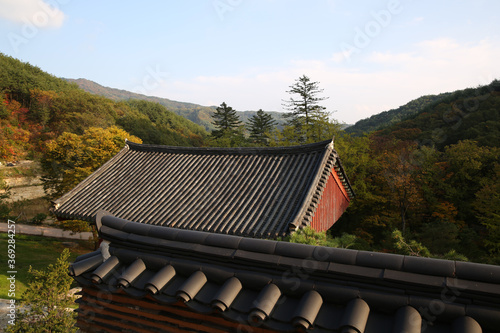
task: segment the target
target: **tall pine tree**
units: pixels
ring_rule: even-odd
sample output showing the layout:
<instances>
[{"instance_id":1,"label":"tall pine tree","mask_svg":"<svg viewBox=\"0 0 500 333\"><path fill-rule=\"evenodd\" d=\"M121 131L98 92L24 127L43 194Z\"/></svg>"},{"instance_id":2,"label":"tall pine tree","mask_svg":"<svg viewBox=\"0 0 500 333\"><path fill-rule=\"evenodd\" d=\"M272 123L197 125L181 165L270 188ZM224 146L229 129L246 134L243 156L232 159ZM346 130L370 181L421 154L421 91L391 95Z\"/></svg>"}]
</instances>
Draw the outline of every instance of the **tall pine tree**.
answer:
<instances>
[{"instance_id":1,"label":"tall pine tree","mask_svg":"<svg viewBox=\"0 0 500 333\"><path fill-rule=\"evenodd\" d=\"M214 122L212 122L215 126L217 130L212 131L211 135L217 139L226 136L230 136L234 135L238 132L238 128L241 124L240 120L235 110L224 102L216 109L213 115Z\"/></svg>"},{"instance_id":2,"label":"tall pine tree","mask_svg":"<svg viewBox=\"0 0 500 333\"><path fill-rule=\"evenodd\" d=\"M216 129L212 131L210 143L212 146L225 147L233 147L245 145L244 130L244 126L241 122L235 110L234 110L224 102L216 109L213 115L214 122L211 122L215 125Z\"/></svg>"},{"instance_id":3,"label":"tall pine tree","mask_svg":"<svg viewBox=\"0 0 500 333\"><path fill-rule=\"evenodd\" d=\"M299 138L299 142L308 143L323 140L319 136L321 132L317 132L317 126L321 126L324 120L328 118L328 112L324 111L327 109L318 103L328 98L316 96L324 91L320 89L318 82L312 82L309 77L303 75L290 87L289 94L298 95L296 98L292 97L283 104L284 108L292 112L284 116L288 119L287 125L292 127Z\"/></svg>"}]
</instances>

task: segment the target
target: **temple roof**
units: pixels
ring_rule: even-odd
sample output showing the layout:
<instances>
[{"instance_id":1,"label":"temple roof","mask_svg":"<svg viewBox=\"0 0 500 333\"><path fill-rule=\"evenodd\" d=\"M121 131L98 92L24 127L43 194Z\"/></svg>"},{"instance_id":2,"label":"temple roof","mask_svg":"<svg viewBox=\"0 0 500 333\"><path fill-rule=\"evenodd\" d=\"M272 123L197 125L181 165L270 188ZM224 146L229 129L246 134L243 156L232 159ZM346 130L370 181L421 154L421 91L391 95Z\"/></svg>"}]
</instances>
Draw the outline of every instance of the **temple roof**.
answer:
<instances>
[{"instance_id":1,"label":"temple roof","mask_svg":"<svg viewBox=\"0 0 500 333\"><path fill-rule=\"evenodd\" d=\"M120 217L142 223L153 224L178 228L263 238L274 238L288 234L292 230L309 225L322 194L330 172L336 172L345 196L351 199L353 192L332 141L327 141L301 146L266 148L202 148L178 147L138 144L130 142L115 156L64 196L54 201L54 213L61 218L94 221L98 210L104 209Z\"/></svg>"}]
</instances>

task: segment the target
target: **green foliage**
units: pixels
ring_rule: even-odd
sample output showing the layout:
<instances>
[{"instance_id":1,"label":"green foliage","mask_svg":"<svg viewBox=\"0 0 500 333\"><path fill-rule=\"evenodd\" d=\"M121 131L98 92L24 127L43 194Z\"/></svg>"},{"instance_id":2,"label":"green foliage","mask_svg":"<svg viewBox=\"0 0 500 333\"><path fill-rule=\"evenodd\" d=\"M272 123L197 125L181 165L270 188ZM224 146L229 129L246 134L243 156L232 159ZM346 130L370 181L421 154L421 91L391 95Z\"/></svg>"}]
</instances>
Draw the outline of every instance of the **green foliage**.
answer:
<instances>
[{"instance_id":1,"label":"green foliage","mask_svg":"<svg viewBox=\"0 0 500 333\"><path fill-rule=\"evenodd\" d=\"M284 240L293 243L297 243L311 245L326 246L327 242L327 236L325 232L317 232L309 226L299 230L293 233Z\"/></svg>"},{"instance_id":2,"label":"green foliage","mask_svg":"<svg viewBox=\"0 0 500 333\"><path fill-rule=\"evenodd\" d=\"M106 129L90 127L81 135L70 133L64 133L55 140L48 142L41 162L44 175L42 179L45 191L49 197L54 198L59 197L74 187L122 149L125 144L125 139L135 142L141 143L140 139L131 135L123 130L116 127L110 127Z\"/></svg>"},{"instance_id":3,"label":"green foliage","mask_svg":"<svg viewBox=\"0 0 500 333\"><path fill-rule=\"evenodd\" d=\"M431 254L428 248L419 242L413 240L407 241L399 230L394 230L392 233L392 238L394 243L394 247L397 253L405 255L426 257L430 257L442 259L462 261L468 261L467 257L459 253L454 249L452 249L445 253L441 255Z\"/></svg>"},{"instance_id":4,"label":"green foliage","mask_svg":"<svg viewBox=\"0 0 500 333\"><path fill-rule=\"evenodd\" d=\"M414 240L406 241L402 234L400 230L393 230L392 237L394 241L394 246L400 255L401 254L413 256L417 256L430 257L431 255L429 250L424 246L420 243Z\"/></svg>"},{"instance_id":5,"label":"green foliage","mask_svg":"<svg viewBox=\"0 0 500 333\"><path fill-rule=\"evenodd\" d=\"M0 299L15 299L17 304L20 301L23 294L28 288L29 283L32 276L28 273L30 268L39 270L44 269L50 264L55 263L57 259L63 251L65 247L60 239L48 237L22 234L17 233L16 236L16 288L15 295L9 295L9 286L7 270L0 272ZM93 249L86 241L74 240L71 242L76 244L76 247L72 247L72 252L69 261L74 261L79 255L87 253ZM0 233L0 248L8 249L7 248L9 238L7 233ZM0 252L0 263L7 263L8 255L7 250Z\"/></svg>"},{"instance_id":6,"label":"green foliage","mask_svg":"<svg viewBox=\"0 0 500 333\"><path fill-rule=\"evenodd\" d=\"M46 218L47 218L47 214L43 213L39 213L35 215L36 216L32 218L32 223L37 225L41 225Z\"/></svg>"},{"instance_id":7,"label":"green foliage","mask_svg":"<svg viewBox=\"0 0 500 333\"><path fill-rule=\"evenodd\" d=\"M77 332L75 325L75 313L69 308L73 305L74 299L69 293L72 279L67 273L68 265L69 251L65 249L55 264L50 264L46 270L38 270L30 268L29 272L32 276L28 289L24 292L20 306L17 308L15 325L8 326L7 332L31 332L35 333L42 332Z\"/></svg>"},{"instance_id":8,"label":"green foliage","mask_svg":"<svg viewBox=\"0 0 500 333\"><path fill-rule=\"evenodd\" d=\"M86 221L78 220L64 220L56 222L63 230L68 230L73 234L85 232L91 232L93 236L91 240L89 240L92 244L93 248L97 248L99 243L99 237L95 225L90 223Z\"/></svg>"},{"instance_id":9,"label":"green foliage","mask_svg":"<svg viewBox=\"0 0 500 333\"><path fill-rule=\"evenodd\" d=\"M462 261L466 262L470 260L465 256L461 254L456 252L457 251L453 249L451 250L440 257L442 259L458 261Z\"/></svg>"},{"instance_id":10,"label":"green foliage","mask_svg":"<svg viewBox=\"0 0 500 333\"><path fill-rule=\"evenodd\" d=\"M306 227L293 233L284 240L292 243L296 243L312 245L319 246L325 246L339 248L350 248L355 246L357 241L356 236L344 233L339 237L334 238L330 236L325 232L317 232L310 227Z\"/></svg>"},{"instance_id":11,"label":"green foliage","mask_svg":"<svg viewBox=\"0 0 500 333\"><path fill-rule=\"evenodd\" d=\"M35 88L43 90L60 91L68 91L78 89L76 86L54 76L44 72L38 67L20 61L12 57L0 53L0 90L9 95L10 98L16 100L25 106L30 105L31 95L30 90Z\"/></svg>"},{"instance_id":12,"label":"green foliage","mask_svg":"<svg viewBox=\"0 0 500 333\"><path fill-rule=\"evenodd\" d=\"M248 131L250 132L250 141L255 144L264 146L268 145L270 134L276 125L277 123L270 114L265 113L261 108L255 115L250 118L247 124Z\"/></svg>"}]
</instances>

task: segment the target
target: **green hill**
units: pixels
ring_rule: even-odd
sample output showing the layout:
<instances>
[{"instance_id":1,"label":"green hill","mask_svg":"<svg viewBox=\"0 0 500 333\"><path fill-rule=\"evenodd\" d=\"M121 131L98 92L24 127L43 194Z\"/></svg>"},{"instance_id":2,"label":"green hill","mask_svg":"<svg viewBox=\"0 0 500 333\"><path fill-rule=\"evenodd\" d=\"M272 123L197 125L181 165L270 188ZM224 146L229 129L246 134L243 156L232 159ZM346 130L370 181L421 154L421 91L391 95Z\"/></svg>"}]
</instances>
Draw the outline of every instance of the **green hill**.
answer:
<instances>
[{"instance_id":1,"label":"green hill","mask_svg":"<svg viewBox=\"0 0 500 333\"><path fill-rule=\"evenodd\" d=\"M461 140L474 140L481 146L500 147L500 81L495 80L488 85L476 88L470 88L440 95L434 102L429 103L417 113L409 116L402 120L379 130L375 135L390 137L403 140L414 140L422 145L431 145L441 149L448 145L454 144Z\"/></svg>"},{"instance_id":2,"label":"green hill","mask_svg":"<svg viewBox=\"0 0 500 333\"><path fill-rule=\"evenodd\" d=\"M360 120L350 127L346 128L346 132L357 136L374 131L386 126L399 122L408 117L418 113L431 104L451 94L449 93L444 93L437 95L426 95L411 101L404 105L397 108L382 112L365 119Z\"/></svg>"}]
</instances>

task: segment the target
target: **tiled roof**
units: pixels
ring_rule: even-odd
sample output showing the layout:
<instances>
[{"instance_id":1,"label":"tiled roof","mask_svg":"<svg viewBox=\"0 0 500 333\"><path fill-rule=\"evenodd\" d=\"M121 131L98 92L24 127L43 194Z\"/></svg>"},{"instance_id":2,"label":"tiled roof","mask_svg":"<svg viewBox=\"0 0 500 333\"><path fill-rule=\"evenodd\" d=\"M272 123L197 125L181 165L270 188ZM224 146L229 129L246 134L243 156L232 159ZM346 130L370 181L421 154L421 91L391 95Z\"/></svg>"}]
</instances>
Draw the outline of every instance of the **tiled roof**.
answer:
<instances>
[{"instance_id":1,"label":"tiled roof","mask_svg":"<svg viewBox=\"0 0 500 333\"><path fill-rule=\"evenodd\" d=\"M104 209L120 217L142 223L155 224L179 228L263 238L274 238L309 224L330 173L336 172L348 197L354 195L331 140L308 145L272 148L189 148L136 144L128 141L125 148L75 188L54 202L55 214L61 218L94 221L97 210Z\"/></svg>"},{"instance_id":2,"label":"tiled roof","mask_svg":"<svg viewBox=\"0 0 500 333\"><path fill-rule=\"evenodd\" d=\"M398 332L498 332L500 325L500 267L490 265L313 246L162 227L126 221L101 212L97 222L100 235L109 247L103 246L98 251L79 257L70 269L71 273L82 286L84 295L80 300L79 325L92 331L118 332L124 330L151 332L170 331L250 331L245 327L251 327L254 332L288 331L385 333Z\"/></svg>"}]
</instances>

